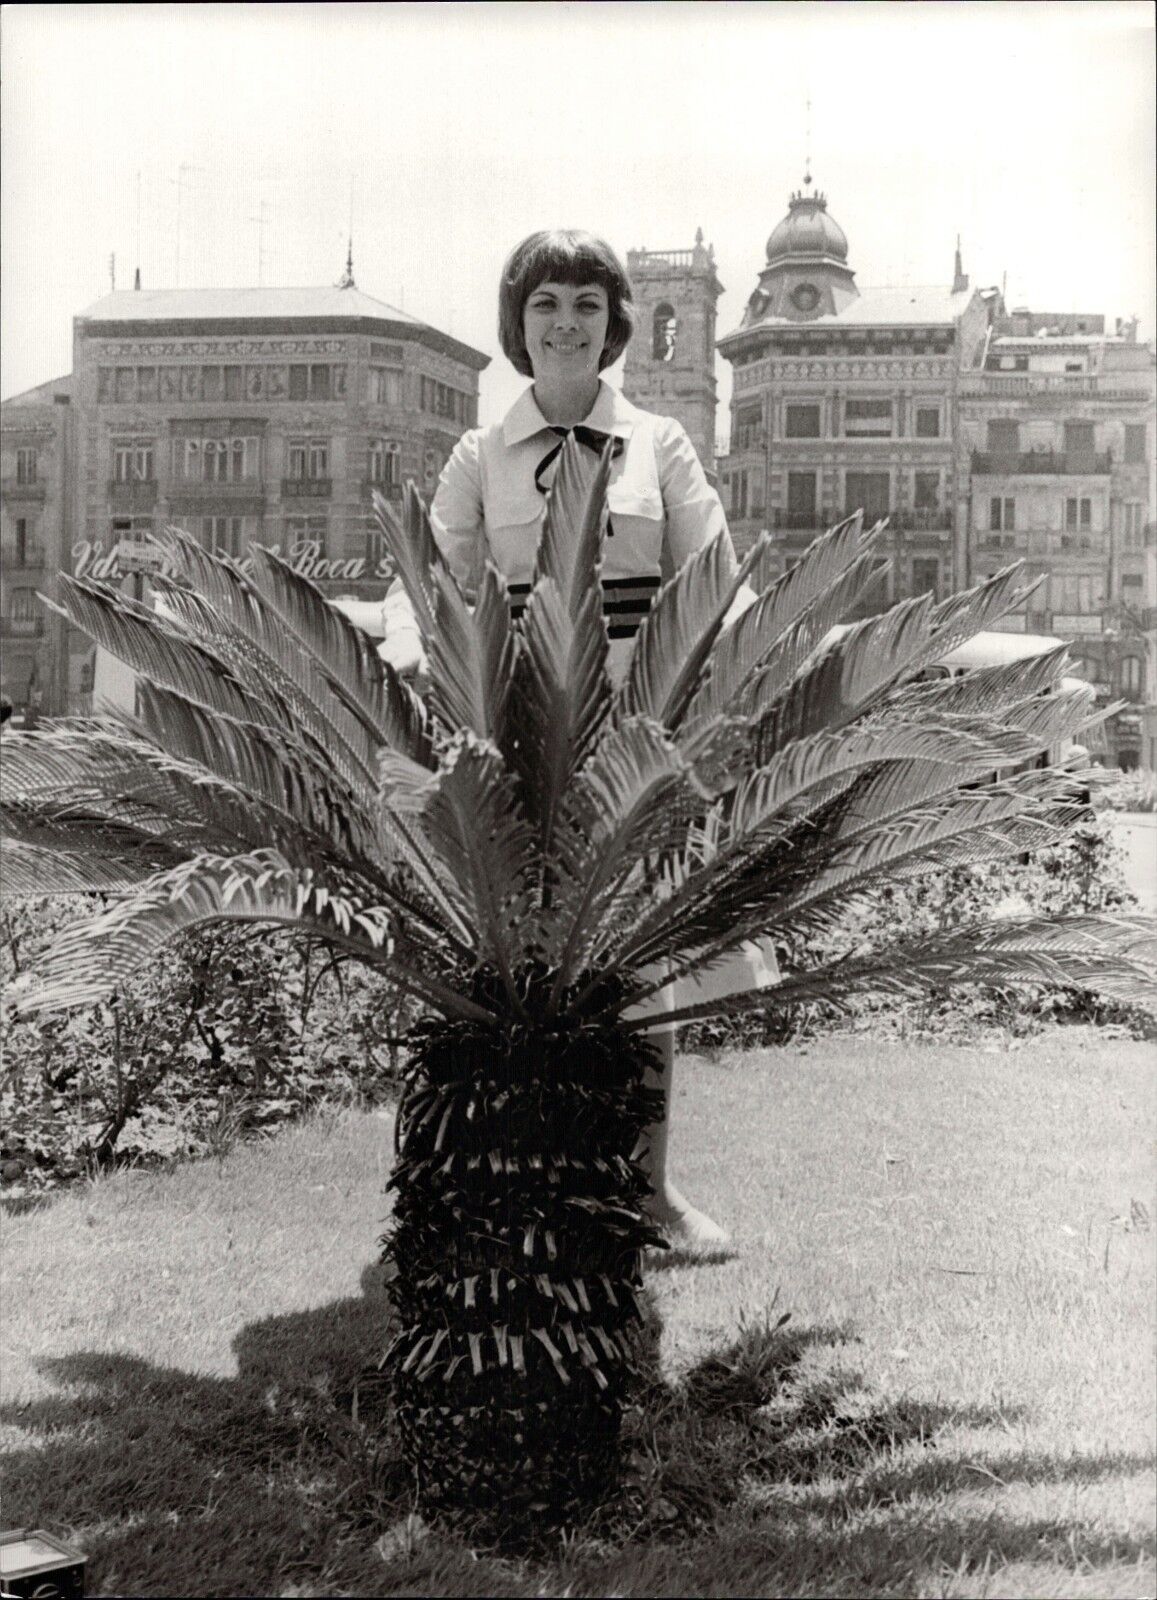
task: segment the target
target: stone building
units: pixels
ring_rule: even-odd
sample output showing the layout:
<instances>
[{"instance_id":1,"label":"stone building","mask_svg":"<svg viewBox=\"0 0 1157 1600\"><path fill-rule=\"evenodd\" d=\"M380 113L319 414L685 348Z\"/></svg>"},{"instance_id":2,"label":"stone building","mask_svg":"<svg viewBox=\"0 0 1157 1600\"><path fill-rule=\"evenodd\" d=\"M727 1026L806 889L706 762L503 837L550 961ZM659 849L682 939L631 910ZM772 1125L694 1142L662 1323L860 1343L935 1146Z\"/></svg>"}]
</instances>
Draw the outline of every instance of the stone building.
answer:
<instances>
[{"instance_id":1,"label":"stone building","mask_svg":"<svg viewBox=\"0 0 1157 1600\"><path fill-rule=\"evenodd\" d=\"M209 548L243 558L251 542L277 548L331 592L374 599L382 593L382 557L370 515L372 489L399 500L403 481L411 477L429 494L458 436L477 421L478 376L490 357L357 289L349 271L339 288L122 291L105 296L75 318L70 439L57 452L62 491L51 566L114 581L147 561L146 534L171 523L191 531ZM5 579L22 517L27 550L43 548L31 535L40 489L20 482L14 453L10 497L8 450L24 450L19 429L47 428L56 407L33 402L38 391L5 404ZM91 671L88 643L75 640L72 666L53 665L52 710L82 709ZM20 584L12 603L27 610ZM13 628L40 625L13 619Z\"/></svg>"},{"instance_id":2,"label":"stone building","mask_svg":"<svg viewBox=\"0 0 1157 1600\"><path fill-rule=\"evenodd\" d=\"M1135 324L1121 324L1109 335L1099 315L1015 312L995 323L981 361L959 380L959 438L962 475L969 486L966 582L1017 559L1025 560L1027 577L1044 580L1026 607L1003 625L1068 639L1083 673L1104 698L1131 702L1110 724L1104 753L1117 764L1134 765L1141 754L1141 704L1152 696L1153 610L1157 598L1148 593L1146 540L1153 541L1154 369L1152 348L1137 342Z\"/></svg>"},{"instance_id":3,"label":"stone building","mask_svg":"<svg viewBox=\"0 0 1157 1600\"><path fill-rule=\"evenodd\" d=\"M818 532L860 507L870 519L889 518L885 555L891 556L891 572L874 597L877 603L925 590L941 595L952 587L959 566L955 396L958 371L982 353L1000 299L996 291L971 291L957 251L954 281L939 287L859 287L849 263L847 238L808 178L767 240L765 262L738 328L719 341L719 350L733 366L730 446L723 475L724 495L738 547L745 547L764 527L774 533L782 567L791 566Z\"/></svg>"},{"instance_id":4,"label":"stone building","mask_svg":"<svg viewBox=\"0 0 1157 1600\"><path fill-rule=\"evenodd\" d=\"M59 712L70 703L70 696L89 687L80 676L80 662L70 680L66 623L38 600L38 593L56 598L58 572L68 565L72 522L73 411L71 378L65 377L10 398L0 410L0 691L21 721Z\"/></svg>"},{"instance_id":5,"label":"stone building","mask_svg":"<svg viewBox=\"0 0 1157 1600\"><path fill-rule=\"evenodd\" d=\"M629 250L628 265L637 311L637 329L626 353L623 384L625 396L647 410L674 417L683 424L709 477L714 481L716 397L715 356L716 303L723 288L716 275L713 247L704 245L702 229L697 231L693 249L668 251Z\"/></svg>"}]
</instances>

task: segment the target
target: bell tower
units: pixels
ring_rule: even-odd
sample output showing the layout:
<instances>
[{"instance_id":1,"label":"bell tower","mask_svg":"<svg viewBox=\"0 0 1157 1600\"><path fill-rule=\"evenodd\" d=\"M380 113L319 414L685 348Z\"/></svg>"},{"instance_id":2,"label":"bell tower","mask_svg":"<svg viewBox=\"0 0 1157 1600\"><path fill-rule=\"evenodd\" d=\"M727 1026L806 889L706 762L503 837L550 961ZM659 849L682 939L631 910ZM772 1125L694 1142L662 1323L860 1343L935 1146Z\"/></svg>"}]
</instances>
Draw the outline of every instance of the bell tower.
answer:
<instances>
[{"instance_id":1,"label":"bell tower","mask_svg":"<svg viewBox=\"0 0 1157 1600\"><path fill-rule=\"evenodd\" d=\"M713 247L704 245L702 229L698 229L693 249L669 251L629 250L627 264L634 291L637 319L635 334L626 351L623 388L628 399L647 410L675 417L684 426L711 481L715 475L715 418L716 410L715 337L716 303L723 289L716 275Z\"/></svg>"}]
</instances>

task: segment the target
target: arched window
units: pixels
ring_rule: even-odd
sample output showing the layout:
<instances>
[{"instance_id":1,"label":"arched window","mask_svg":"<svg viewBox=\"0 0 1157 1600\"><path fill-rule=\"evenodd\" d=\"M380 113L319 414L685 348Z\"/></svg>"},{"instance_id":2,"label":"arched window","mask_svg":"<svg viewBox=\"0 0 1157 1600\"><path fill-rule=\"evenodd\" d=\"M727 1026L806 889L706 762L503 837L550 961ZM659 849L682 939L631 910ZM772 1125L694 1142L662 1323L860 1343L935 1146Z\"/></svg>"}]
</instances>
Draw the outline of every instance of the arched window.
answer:
<instances>
[{"instance_id":1,"label":"arched window","mask_svg":"<svg viewBox=\"0 0 1157 1600\"><path fill-rule=\"evenodd\" d=\"M676 313L669 302L661 302L655 309L653 320L653 359L669 363L673 358L675 353L677 325Z\"/></svg>"}]
</instances>

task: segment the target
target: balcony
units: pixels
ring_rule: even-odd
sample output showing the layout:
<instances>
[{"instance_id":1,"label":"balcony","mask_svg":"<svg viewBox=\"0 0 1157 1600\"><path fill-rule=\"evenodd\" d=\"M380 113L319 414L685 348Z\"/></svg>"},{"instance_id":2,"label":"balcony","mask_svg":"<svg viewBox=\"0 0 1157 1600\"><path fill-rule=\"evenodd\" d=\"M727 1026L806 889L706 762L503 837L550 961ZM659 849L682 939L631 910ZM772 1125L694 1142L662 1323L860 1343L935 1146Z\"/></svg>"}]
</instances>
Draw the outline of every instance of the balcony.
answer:
<instances>
[{"instance_id":1,"label":"balcony","mask_svg":"<svg viewBox=\"0 0 1157 1600\"><path fill-rule=\"evenodd\" d=\"M374 491L378 492L389 502L401 502L403 495L403 486L399 483L389 483L367 478L362 481L362 493L365 498L371 499Z\"/></svg>"},{"instance_id":2,"label":"balcony","mask_svg":"<svg viewBox=\"0 0 1157 1600\"><path fill-rule=\"evenodd\" d=\"M1071 454L1061 452L1041 451L1006 453L994 453L974 451L971 458L971 468L973 476L1059 475L1082 476L1107 475L1111 472L1112 457L1110 452Z\"/></svg>"},{"instance_id":3,"label":"balcony","mask_svg":"<svg viewBox=\"0 0 1157 1600\"><path fill-rule=\"evenodd\" d=\"M909 532L939 532L950 531L952 527L952 517L948 511L937 508L923 507L888 513L889 526L896 531Z\"/></svg>"},{"instance_id":4,"label":"balcony","mask_svg":"<svg viewBox=\"0 0 1157 1600\"><path fill-rule=\"evenodd\" d=\"M985 372L962 375L959 381L959 392L962 397L1026 397L1062 394L1096 395L1103 399L1145 401L1149 392L1143 387L1126 385L1123 374L1106 375L1085 373L1073 374L1034 372L1007 373Z\"/></svg>"},{"instance_id":5,"label":"balcony","mask_svg":"<svg viewBox=\"0 0 1157 1600\"><path fill-rule=\"evenodd\" d=\"M158 486L156 479L122 480L115 479L108 482L108 498L111 509L118 511L151 511L157 502Z\"/></svg>"},{"instance_id":6,"label":"balcony","mask_svg":"<svg viewBox=\"0 0 1157 1600\"><path fill-rule=\"evenodd\" d=\"M22 481L13 475L0 480L0 495L7 501L17 500L43 502L47 496L47 484L39 480L30 482Z\"/></svg>"},{"instance_id":7,"label":"balcony","mask_svg":"<svg viewBox=\"0 0 1157 1600\"><path fill-rule=\"evenodd\" d=\"M282 499L320 499L329 498L332 493L332 479L328 477L317 477L313 478L283 478L281 482Z\"/></svg>"},{"instance_id":8,"label":"balcony","mask_svg":"<svg viewBox=\"0 0 1157 1600\"><path fill-rule=\"evenodd\" d=\"M210 481L199 479L176 479L169 487L170 496L174 499L198 503L209 500L261 499L264 487L262 480L257 478ZM121 485L123 489L133 485Z\"/></svg>"},{"instance_id":9,"label":"balcony","mask_svg":"<svg viewBox=\"0 0 1157 1600\"><path fill-rule=\"evenodd\" d=\"M22 617L2 616L0 620L0 637L11 639L34 639L42 637L45 631L45 619L41 617Z\"/></svg>"}]
</instances>

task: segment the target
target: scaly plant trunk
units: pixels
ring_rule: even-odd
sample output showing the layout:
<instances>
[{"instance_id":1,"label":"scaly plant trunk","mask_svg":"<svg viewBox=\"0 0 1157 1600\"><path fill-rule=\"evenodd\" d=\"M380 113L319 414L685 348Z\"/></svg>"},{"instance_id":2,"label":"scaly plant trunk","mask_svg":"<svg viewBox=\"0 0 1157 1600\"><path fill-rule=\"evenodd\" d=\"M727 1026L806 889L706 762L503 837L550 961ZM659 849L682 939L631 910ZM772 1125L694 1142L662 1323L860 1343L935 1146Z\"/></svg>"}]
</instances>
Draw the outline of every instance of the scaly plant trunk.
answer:
<instances>
[{"instance_id":1,"label":"scaly plant trunk","mask_svg":"<svg viewBox=\"0 0 1157 1600\"><path fill-rule=\"evenodd\" d=\"M633 1156L643 1131L659 1111L661 1096L643 1083L654 1047L613 1027L589 1028L565 1038L526 1024L493 1031L439 1021L420 1028L400 1118L394 1221L385 1247L397 1270L391 1290L402 1329L384 1359L406 1455L416 1471L422 1504L431 1513L481 1517L510 1538L564 1520L614 1482L622 1410L644 1358L639 1334L642 1250L659 1239L643 1213L650 1185Z\"/></svg>"}]
</instances>

